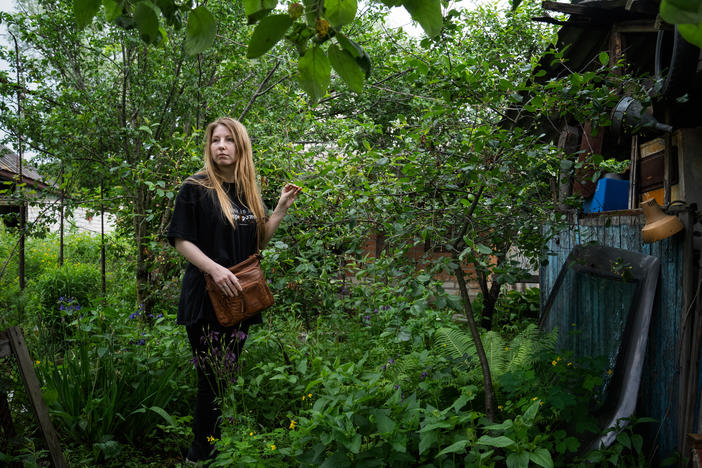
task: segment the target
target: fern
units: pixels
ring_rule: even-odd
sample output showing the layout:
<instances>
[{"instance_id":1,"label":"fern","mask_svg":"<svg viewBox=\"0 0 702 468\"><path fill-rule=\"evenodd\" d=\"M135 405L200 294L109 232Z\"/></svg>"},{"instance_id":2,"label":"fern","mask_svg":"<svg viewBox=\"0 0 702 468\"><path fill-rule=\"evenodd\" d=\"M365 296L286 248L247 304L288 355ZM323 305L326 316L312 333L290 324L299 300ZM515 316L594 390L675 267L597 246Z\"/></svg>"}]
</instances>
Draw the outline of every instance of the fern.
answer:
<instances>
[{"instance_id":1,"label":"fern","mask_svg":"<svg viewBox=\"0 0 702 468\"><path fill-rule=\"evenodd\" d=\"M435 351L443 355L448 359L459 362L466 371L472 367L471 358L477 355L476 349L471 336L460 330L448 328L440 328L436 331L435 340Z\"/></svg>"},{"instance_id":2,"label":"fern","mask_svg":"<svg viewBox=\"0 0 702 468\"><path fill-rule=\"evenodd\" d=\"M544 335L533 323L523 330L508 343L497 333L493 331L489 331L483 334L481 338L493 379L508 372L512 372L522 369L527 369L533 366L539 356L554 352L557 335L553 332ZM481 373L478 363L476 348L470 335L466 332L461 330L448 328L441 328L436 331L434 343L434 351L458 363L462 370L472 375L476 372Z\"/></svg>"}]
</instances>

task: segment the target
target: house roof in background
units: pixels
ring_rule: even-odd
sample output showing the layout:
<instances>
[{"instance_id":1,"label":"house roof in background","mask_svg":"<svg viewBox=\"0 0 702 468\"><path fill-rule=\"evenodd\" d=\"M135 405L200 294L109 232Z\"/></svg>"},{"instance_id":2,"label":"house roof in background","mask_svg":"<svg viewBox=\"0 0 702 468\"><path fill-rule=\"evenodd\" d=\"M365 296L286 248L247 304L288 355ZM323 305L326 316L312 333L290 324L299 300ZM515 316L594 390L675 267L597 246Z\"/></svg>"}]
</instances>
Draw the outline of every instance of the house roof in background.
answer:
<instances>
[{"instance_id":1,"label":"house roof in background","mask_svg":"<svg viewBox=\"0 0 702 468\"><path fill-rule=\"evenodd\" d=\"M7 180L14 179L19 173L19 156L4 146L0 146L0 179ZM47 188L48 184L43 181L41 176L36 169L22 162L22 181L38 188Z\"/></svg>"}]
</instances>

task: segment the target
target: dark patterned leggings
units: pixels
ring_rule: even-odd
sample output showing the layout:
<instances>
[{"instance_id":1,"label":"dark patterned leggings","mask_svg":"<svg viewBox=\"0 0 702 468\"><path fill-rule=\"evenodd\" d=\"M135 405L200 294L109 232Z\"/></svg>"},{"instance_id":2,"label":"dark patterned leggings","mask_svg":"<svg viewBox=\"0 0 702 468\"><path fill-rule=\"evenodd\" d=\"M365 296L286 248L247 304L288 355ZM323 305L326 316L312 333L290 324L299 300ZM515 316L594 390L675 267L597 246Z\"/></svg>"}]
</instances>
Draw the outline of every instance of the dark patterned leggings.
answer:
<instances>
[{"instance_id":1,"label":"dark patterned leggings","mask_svg":"<svg viewBox=\"0 0 702 468\"><path fill-rule=\"evenodd\" d=\"M223 391L230 384L230 380L236 373L239 355L246 340L248 329L248 323L235 327L224 327L218 324L200 322L194 325L186 326L187 333L193 353L193 362L197 370L197 394L194 411L193 426L194 439L187 457L202 460L209 458L213 447L208 438L219 439L221 434L219 426L221 411L217 398L222 396Z\"/></svg>"}]
</instances>

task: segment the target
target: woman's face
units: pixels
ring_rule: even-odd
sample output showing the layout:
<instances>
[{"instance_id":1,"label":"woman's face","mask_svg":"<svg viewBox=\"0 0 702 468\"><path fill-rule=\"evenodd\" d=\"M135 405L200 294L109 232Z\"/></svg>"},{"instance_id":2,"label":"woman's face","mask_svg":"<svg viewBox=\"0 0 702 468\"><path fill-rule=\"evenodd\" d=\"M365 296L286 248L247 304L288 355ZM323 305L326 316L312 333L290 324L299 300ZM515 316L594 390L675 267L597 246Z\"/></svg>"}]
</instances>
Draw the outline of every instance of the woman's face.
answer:
<instances>
[{"instance_id":1,"label":"woman's face","mask_svg":"<svg viewBox=\"0 0 702 468\"><path fill-rule=\"evenodd\" d=\"M210 146L210 152L213 162L222 170L233 169L237 156L233 137L229 129L225 125L219 124L213 130Z\"/></svg>"}]
</instances>

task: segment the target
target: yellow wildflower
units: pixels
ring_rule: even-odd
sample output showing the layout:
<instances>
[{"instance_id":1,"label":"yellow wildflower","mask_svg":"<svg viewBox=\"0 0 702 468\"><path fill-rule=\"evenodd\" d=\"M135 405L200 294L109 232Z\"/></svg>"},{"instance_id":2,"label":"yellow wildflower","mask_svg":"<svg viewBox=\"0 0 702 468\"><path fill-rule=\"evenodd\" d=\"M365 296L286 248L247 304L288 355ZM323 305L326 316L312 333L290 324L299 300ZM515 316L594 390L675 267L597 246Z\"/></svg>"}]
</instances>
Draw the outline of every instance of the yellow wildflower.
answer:
<instances>
[{"instance_id":1,"label":"yellow wildflower","mask_svg":"<svg viewBox=\"0 0 702 468\"><path fill-rule=\"evenodd\" d=\"M274 444L271 445L271 450L276 450L276 445Z\"/></svg>"},{"instance_id":2,"label":"yellow wildflower","mask_svg":"<svg viewBox=\"0 0 702 468\"><path fill-rule=\"evenodd\" d=\"M504 351L509 351L509 347L507 346L506 345L504 349L506 350Z\"/></svg>"},{"instance_id":3,"label":"yellow wildflower","mask_svg":"<svg viewBox=\"0 0 702 468\"><path fill-rule=\"evenodd\" d=\"M207 436L207 441L210 443L214 443L216 439L213 436L209 435L211 436Z\"/></svg>"},{"instance_id":4,"label":"yellow wildflower","mask_svg":"<svg viewBox=\"0 0 702 468\"><path fill-rule=\"evenodd\" d=\"M293 430L295 427L297 423L296 421L291 419L289 427L290 430Z\"/></svg>"},{"instance_id":5,"label":"yellow wildflower","mask_svg":"<svg viewBox=\"0 0 702 468\"><path fill-rule=\"evenodd\" d=\"M500 412L503 408L503 406L502 405L498 405L498 410L500 410Z\"/></svg>"},{"instance_id":6,"label":"yellow wildflower","mask_svg":"<svg viewBox=\"0 0 702 468\"><path fill-rule=\"evenodd\" d=\"M307 396L309 397L307 398L312 398L312 394L310 393L309 392Z\"/></svg>"},{"instance_id":7,"label":"yellow wildflower","mask_svg":"<svg viewBox=\"0 0 702 468\"><path fill-rule=\"evenodd\" d=\"M304 401L306 397L304 394L302 397L302 401Z\"/></svg>"},{"instance_id":8,"label":"yellow wildflower","mask_svg":"<svg viewBox=\"0 0 702 468\"><path fill-rule=\"evenodd\" d=\"M535 397L532 398L532 401L535 401L539 398L535 396Z\"/></svg>"},{"instance_id":9,"label":"yellow wildflower","mask_svg":"<svg viewBox=\"0 0 702 468\"><path fill-rule=\"evenodd\" d=\"M555 360L553 360L552 363L553 366L556 366L557 365L557 361Z\"/></svg>"},{"instance_id":10,"label":"yellow wildflower","mask_svg":"<svg viewBox=\"0 0 702 468\"><path fill-rule=\"evenodd\" d=\"M612 375L613 371L612 369L608 369L607 374L611 376Z\"/></svg>"},{"instance_id":11,"label":"yellow wildflower","mask_svg":"<svg viewBox=\"0 0 702 468\"><path fill-rule=\"evenodd\" d=\"M573 366L572 362L568 362L567 365L568 367L572 367Z\"/></svg>"},{"instance_id":12,"label":"yellow wildflower","mask_svg":"<svg viewBox=\"0 0 702 468\"><path fill-rule=\"evenodd\" d=\"M253 432L251 432L250 431L249 436L253 436Z\"/></svg>"},{"instance_id":13,"label":"yellow wildflower","mask_svg":"<svg viewBox=\"0 0 702 468\"><path fill-rule=\"evenodd\" d=\"M38 361L37 359L35 362L36 365L39 365L40 363L39 359Z\"/></svg>"}]
</instances>

